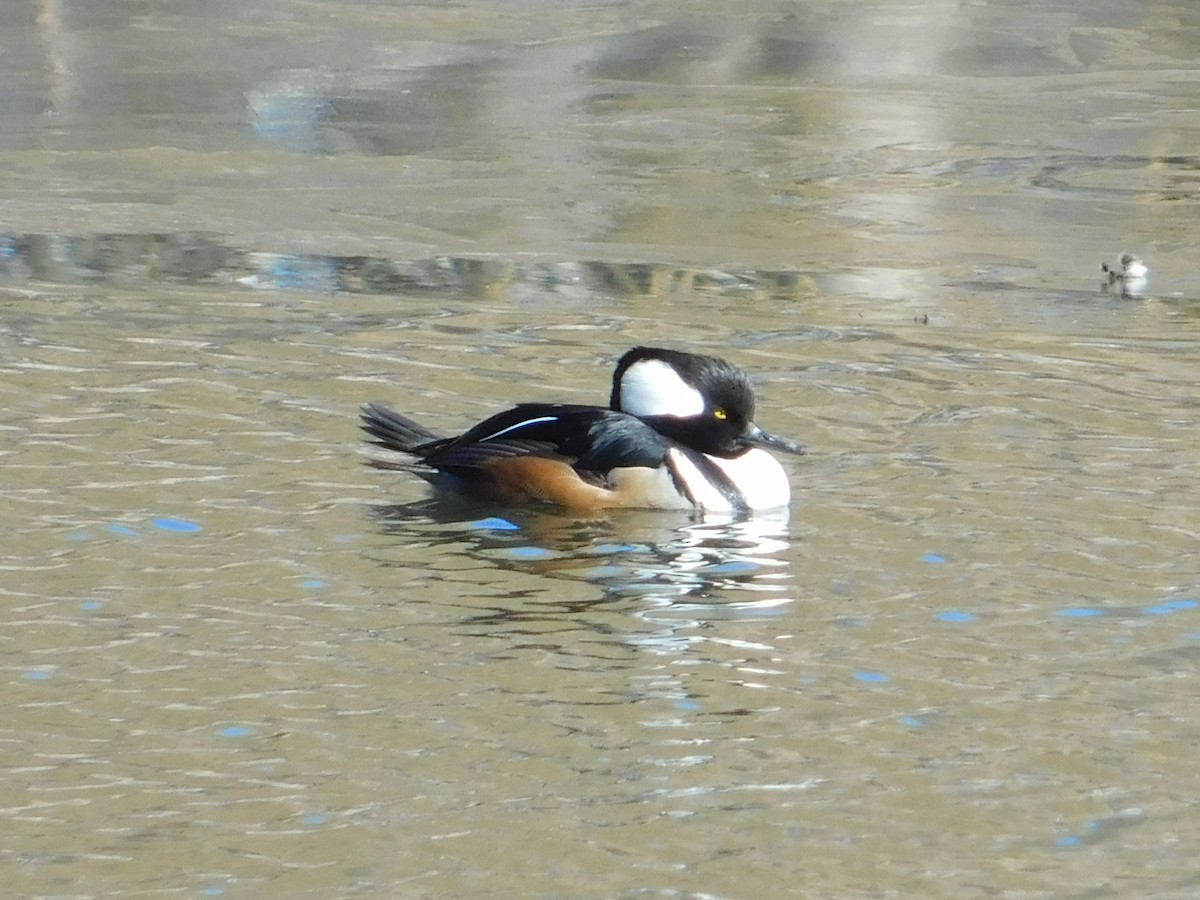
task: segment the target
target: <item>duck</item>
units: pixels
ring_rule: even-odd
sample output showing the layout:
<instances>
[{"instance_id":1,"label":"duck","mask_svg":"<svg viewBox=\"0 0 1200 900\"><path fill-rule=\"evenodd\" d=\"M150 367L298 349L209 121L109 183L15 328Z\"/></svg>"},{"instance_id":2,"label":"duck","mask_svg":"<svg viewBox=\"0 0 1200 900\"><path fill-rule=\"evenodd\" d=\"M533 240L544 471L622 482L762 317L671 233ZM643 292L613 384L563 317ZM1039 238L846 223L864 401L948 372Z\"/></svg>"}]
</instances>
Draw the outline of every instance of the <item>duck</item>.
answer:
<instances>
[{"instance_id":1,"label":"duck","mask_svg":"<svg viewBox=\"0 0 1200 900\"><path fill-rule=\"evenodd\" d=\"M771 451L805 455L805 446L769 433L755 423L755 391L745 371L719 357L659 347L637 346L624 353L615 365L608 407L563 403L525 402L493 415L455 436L444 436L378 402L368 402L361 408L361 427L376 446L412 457L420 474L437 487L503 504L547 503L576 513L619 509L661 509L742 514L787 509L791 499L788 475Z\"/></svg>"},{"instance_id":2,"label":"duck","mask_svg":"<svg viewBox=\"0 0 1200 900\"><path fill-rule=\"evenodd\" d=\"M1121 254L1115 264L1101 263L1101 271L1106 275L1102 287L1106 290L1117 285L1122 296L1136 298L1143 294L1147 285L1149 270L1142 258L1131 252L1126 251Z\"/></svg>"}]
</instances>

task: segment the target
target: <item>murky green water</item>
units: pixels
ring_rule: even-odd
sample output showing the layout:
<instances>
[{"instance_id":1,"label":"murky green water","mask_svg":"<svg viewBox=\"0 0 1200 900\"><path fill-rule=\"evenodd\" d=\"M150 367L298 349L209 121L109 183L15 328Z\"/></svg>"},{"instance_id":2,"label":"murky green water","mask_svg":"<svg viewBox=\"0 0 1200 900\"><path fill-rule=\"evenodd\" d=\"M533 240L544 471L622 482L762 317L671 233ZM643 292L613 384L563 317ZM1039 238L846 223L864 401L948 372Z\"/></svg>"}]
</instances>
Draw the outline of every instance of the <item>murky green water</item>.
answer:
<instances>
[{"instance_id":1,"label":"murky green water","mask_svg":"<svg viewBox=\"0 0 1200 900\"><path fill-rule=\"evenodd\" d=\"M1200 20L1186 5L804 5L754 4L735 15L664 3L642 6L139 5L104 10L45 0L0 34L0 361L1 670L10 712L0 727L0 873L13 896L248 896L1187 897L1195 890L1196 701L1200 632L1196 432L1200 304L1194 280ZM355 415L362 400L379 399L449 432L519 399L604 402L613 359L644 341L723 353L753 373L764 427L808 444L810 456L785 460L797 498L789 521L701 522L659 513L588 519L432 502L418 478L366 467ZM1152 266L1148 298L1100 292L1099 263L1129 247Z\"/></svg>"}]
</instances>

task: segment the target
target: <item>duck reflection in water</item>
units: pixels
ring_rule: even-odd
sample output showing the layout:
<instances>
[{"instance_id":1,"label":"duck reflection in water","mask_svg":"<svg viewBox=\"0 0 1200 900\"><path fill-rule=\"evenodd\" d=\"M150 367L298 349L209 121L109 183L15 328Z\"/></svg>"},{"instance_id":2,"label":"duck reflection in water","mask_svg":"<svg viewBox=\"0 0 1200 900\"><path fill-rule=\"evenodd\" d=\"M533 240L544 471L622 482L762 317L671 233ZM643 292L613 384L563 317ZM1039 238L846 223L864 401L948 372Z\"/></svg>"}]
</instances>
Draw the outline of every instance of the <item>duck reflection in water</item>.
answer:
<instances>
[{"instance_id":1,"label":"duck reflection in water","mask_svg":"<svg viewBox=\"0 0 1200 900\"><path fill-rule=\"evenodd\" d=\"M787 553L792 539L786 513L739 519L709 516L682 524L665 520L662 514L627 511L605 518L577 518L534 509L516 510L501 518L492 514L470 519L468 512L482 513L480 506L425 500L415 504L375 508L374 513L386 534L403 539L403 547L421 545L427 558L439 554L485 561L499 570L592 585L600 589L599 594L586 594L587 600L562 601L571 610L631 597L660 608L703 610L716 617L765 615L790 602L788 592L792 588ZM500 615L523 618L545 614L556 607L558 593L547 584L535 611L519 603Z\"/></svg>"}]
</instances>

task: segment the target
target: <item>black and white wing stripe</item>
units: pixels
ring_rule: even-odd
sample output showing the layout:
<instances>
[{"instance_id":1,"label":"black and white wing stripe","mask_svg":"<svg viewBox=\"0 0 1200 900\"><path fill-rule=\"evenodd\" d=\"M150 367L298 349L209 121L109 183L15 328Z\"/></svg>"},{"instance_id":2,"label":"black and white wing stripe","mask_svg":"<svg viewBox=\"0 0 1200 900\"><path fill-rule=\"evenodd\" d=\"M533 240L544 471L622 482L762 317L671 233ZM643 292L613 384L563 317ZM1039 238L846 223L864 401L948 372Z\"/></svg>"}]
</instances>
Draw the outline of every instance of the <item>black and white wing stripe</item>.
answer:
<instances>
[{"instance_id":1,"label":"black and white wing stripe","mask_svg":"<svg viewBox=\"0 0 1200 900\"><path fill-rule=\"evenodd\" d=\"M655 467L662 464L671 445L668 441L641 420L625 414L593 406L530 403L522 404L488 418L458 437L435 445L423 461L439 469L463 474L462 469L480 469L496 459L522 455L532 455L565 460L578 470L602 475L615 468L636 466Z\"/></svg>"}]
</instances>

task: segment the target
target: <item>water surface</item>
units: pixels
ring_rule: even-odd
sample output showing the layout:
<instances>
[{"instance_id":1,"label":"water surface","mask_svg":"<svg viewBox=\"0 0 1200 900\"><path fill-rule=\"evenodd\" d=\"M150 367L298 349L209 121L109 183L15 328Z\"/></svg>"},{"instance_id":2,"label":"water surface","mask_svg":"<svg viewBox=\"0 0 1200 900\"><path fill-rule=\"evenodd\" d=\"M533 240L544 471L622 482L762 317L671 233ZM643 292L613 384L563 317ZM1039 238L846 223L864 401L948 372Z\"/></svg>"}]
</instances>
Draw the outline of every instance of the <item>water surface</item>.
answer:
<instances>
[{"instance_id":1,"label":"water surface","mask_svg":"<svg viewBox=\"0 0 1200 900\"><path fill-rule=\"evenodd\" d=\"M1182 3L1059 5L752 4L736 14L675 4L615 5L136 4L102 9L44 0L1 35L0 401L3 405L3 672L10 712L0 732L5 881L16 896L1187 896L1194 886L1195 691L1200 634L1196 440L1197 55L1200 19ZM417 477L368 467L355 420L359 403L378 399L450 432L517 400L605 401L612 361L643 341L723 353L753 373L764 428L807 443L810 456L785 459L796 499L790 517L733 522L637 512L598 519L435 502ZM1100 291L1099 264L1129 247L1145 255L1153 275L1146 298Z\"/></svg>"}]
</instances>

